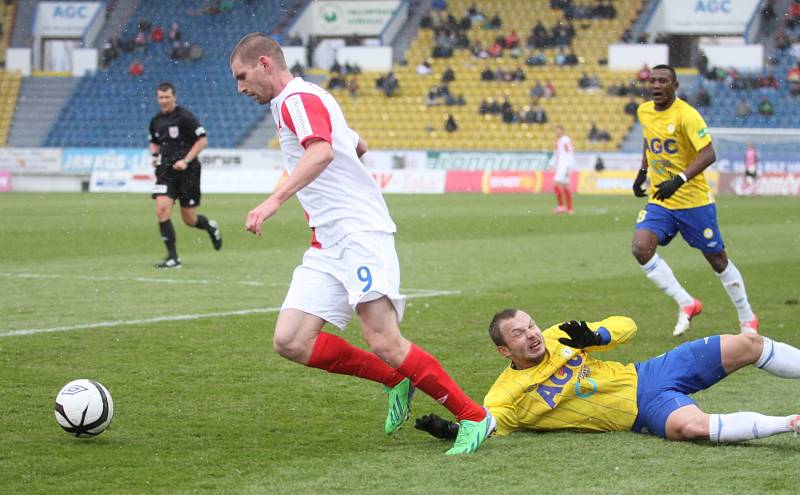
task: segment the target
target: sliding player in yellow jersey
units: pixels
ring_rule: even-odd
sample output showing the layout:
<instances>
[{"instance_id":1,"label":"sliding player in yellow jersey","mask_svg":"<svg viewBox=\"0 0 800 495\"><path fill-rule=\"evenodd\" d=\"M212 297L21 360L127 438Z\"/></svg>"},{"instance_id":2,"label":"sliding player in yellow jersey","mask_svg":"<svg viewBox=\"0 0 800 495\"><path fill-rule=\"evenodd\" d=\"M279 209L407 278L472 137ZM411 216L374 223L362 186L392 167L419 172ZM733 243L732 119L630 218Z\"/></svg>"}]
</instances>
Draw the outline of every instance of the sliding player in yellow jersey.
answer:
<instances>
[{"instance_id":1,"label":"sliding player in yellow jersey","mask_svg":"<svg viewBox=\"0 0 800 495\"><path fill-rule=\"evenodd\" d=\"M633 185L634 195L644 197L649 194L642 188L649 170L651 178L650 199L645 208L639 212L632 244L632 252L649 279L660 289L675 300L680 309L673 335L681 335L689 329L691 319L702 311L702 304L682 287L667 264L656 252L658 245L667 245L679 231L689 245L701 251L712 267L737 310L741 331L757 332L758 321L749 304L742 275L728 257L718 225L713 195L702 172L717 159L706 123L695 109L675 95L679 85L673 67L660 65L653 68L648 84L653 99L638 106L638 117L643 129L644 147L639 173Z\"/></svg>"},{"instance_id":2,"label":"sliding player in yellow jersey","mask_svg":"<svg viewBox=\"0 0 800 495\"><path fill-rule=\"evenodd\" d=\"M718 335L687 342L657 357L641 362L626 364L594 358L594 354L628 342L638 330L633 319L617 315L595 323L570 321L541 330L528 313L515 309L506 309L496 314L489 325L489 334L500 354L511 361L485 396L484 405L496 419L498 435L506 435L519 430L570 430L582 432L629 431L652 434L672 440L707 440L720 443L737 442L800 430L800 415L768 416L753 412L740 412L729 414L710 414L703 412L689 395L708 388L735 371L751 364L773 375L785 378L800 378L800 349L748 332L731 335ZM416 427L442 438L452 438L458 426L434 415L418 418Z\"/></svg>"}]
</instances>

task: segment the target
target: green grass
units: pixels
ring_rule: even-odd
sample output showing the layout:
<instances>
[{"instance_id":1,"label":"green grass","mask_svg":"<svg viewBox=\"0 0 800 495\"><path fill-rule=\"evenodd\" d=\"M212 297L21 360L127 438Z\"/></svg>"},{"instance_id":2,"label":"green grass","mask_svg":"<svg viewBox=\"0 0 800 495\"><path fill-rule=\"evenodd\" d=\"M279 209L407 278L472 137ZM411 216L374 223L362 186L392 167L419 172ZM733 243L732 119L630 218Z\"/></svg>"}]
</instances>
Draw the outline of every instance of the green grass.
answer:
<instances>
[{"instance_id":1,"label":"green grass","mask_svg":"<svg viewBox=\"0 0 800 495\"><path fill-rule=\"evenodd\" d=\"M304 368L279 358L270 348L275 312L115 326L0 338L0 493L401 493L797 493L800 440L785 435L734 446L676 443L636 434L521 433L491 440L474 456L450 459L442 454L449 446L407 426L391 439L381 432L387 406L380 385ZM504 365L484 331L495 310L510 306L526 308L543 327L567 319L596 320L615 313L631 316L640 324L634 341L606 355L620 361L645 359L669 349L679 341L671 336L677 308L643 276L629 251L632 226L642 202L633 198L578 197L574 217L553 217L551 196L444 196L389 196L387 200L399 228L398 245L405 290L460 290L456 295L412 298L402 327L405 335L435 354L469 394L480 400ZM151 267L163 254L152 204L144 195L12 194L0 195L0 332L277 307L310 237L298 204L291 202L268 223L262 239L243 232L244 215L261 200L255 196L206 195L202 211L221 222L226 246L215 253L205 233L176 224L183 269L159 273ZM745 277L750 298L765 334L800 347L800 209L795 198L724 198L719 203L720 224L730 255ZM800 412L800 382L778 379L756 369L746 369L696 396L702 408L713 413L750 410L779 415ZM690 292L706 307L691 329L691 337L738 330L735 310L704 259L679 239L660 252ZM52 410L54 395L67 381L83 377L99 380L111 390L117 409L111 428L96 439L71 438L56 425ZM415 401L414 415L447 412L422 394ZM355 323L345 331L346 338L363 346Z\"/></svg>"}]
</instances>

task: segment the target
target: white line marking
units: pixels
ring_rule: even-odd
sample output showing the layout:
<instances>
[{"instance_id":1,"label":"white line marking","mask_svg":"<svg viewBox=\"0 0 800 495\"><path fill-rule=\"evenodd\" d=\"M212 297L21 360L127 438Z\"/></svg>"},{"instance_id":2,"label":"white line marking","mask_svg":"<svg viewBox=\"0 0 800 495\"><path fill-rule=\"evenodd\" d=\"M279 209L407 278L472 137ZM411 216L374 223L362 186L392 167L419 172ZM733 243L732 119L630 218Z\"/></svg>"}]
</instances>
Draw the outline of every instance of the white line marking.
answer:
<instances>
[{"instance_id":1,"label":"white line marking","mask_svg":"<svg viewBox=\"0 0 800 495\"><path fill-rule=\"evenodd\" d=\"M5 337L21 336L45 333L51 333L87 329L125 326L172 321L181 321L242 315L272 313L280 311L276 306L269 308L261 308L199 314L178 315L131 320L120 320L46 328L13 330L0 333L0 338ZM458 295L461 291L435 290L418 290L410 289L409 292L416 292L405 297L409 299L441 296Z\"/></svg>"},{"instance_id":2,"label":"white line marking","mask_svg":"<svg viewBox=\"0 0 800 495\"><path fill-rule=\"evenodd\" d=\"M273 287L288 287L288 284L282 283L268 283L247 280L241 281L217 280L191 279L178 279L146 277L123 277L101 276L69 276L54 274L45 274L23 273L0 272L0 276L42 280L53 279L67 279L89 281L116 281L150 283L175 284L196 285L222 284L231 283L250 286Z\"/></svg>"}]
</instances>

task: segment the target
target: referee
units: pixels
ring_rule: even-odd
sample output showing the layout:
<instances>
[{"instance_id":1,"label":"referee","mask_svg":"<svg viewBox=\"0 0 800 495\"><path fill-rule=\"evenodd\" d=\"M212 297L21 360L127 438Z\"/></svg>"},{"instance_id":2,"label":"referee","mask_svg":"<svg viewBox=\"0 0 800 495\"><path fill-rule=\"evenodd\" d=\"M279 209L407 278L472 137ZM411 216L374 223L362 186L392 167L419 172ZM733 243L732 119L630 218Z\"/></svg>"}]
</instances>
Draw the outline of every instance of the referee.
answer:
<instances>
[{"instance_id":1,"label":"referee","mask_svg":"<svg viewBox=\"0 0 800 495\"><path fill-rule=\"evenodd\" d=\"M151 119L149 127L149 148L152 155L152 163L156 173L156 182L153 193L161 236L166 246L168 253L166 258L155 266L159 268L177 268L181 266L181 261L177 254L175 231L171 221L172 206L176 199L180 202L182 217L185 224L207 231L216 250L221 249L222 241L218 224L195 211L200 204L201 194L200 188L201 166L198 155L208 144L205 130L190 111L177 105L175 88L171 82L162 82L157 86L156 97L161 111Z\"/></svg>"}]
</instances>

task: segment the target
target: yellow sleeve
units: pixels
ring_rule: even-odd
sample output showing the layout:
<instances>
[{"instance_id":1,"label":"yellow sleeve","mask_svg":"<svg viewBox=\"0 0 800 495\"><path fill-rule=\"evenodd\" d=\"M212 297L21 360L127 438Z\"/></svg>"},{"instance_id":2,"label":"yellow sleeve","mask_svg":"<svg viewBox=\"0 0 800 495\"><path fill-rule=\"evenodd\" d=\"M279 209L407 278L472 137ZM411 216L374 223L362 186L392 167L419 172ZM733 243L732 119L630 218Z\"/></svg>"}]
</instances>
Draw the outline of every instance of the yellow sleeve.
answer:
<instances>
[{"instance_id":1,"label":"yellow sleeve","mask_svg":"<svg viewBox=\"0 0 800 495\"><path fill-rule=\"evenodd\" d=\"M500 436L508 435L519 428L516 414L512 407L505 405L486 405L487 408L494 417L496 422L496 434Z\"/></svg>"},{"instance_id":2,"label":"yellow sleeve","mask_svg":"<svg viewBox=\"0 0 800 495\"><path fill-rule=\"evenodd\" d=\"M687 137L696 151L700 150L712 142L712 140L706 123L700 114L694 108L688 107L683 116L682 123L684 132Z\"/></svg>"},{"instance_id":3,"label":"yellow sleeve","mask_svg":"<svg viewBox=\"0 0 800 495\"><path fill-rule=\"evenodd\" d=\"M595 332L602 331L601 329L605 329L610 335L610 342L603 345L587 347L586 350L597 351L602 351L612 349L621 344L625 343L635 335L637 330L637 326L633 319L623 316L612 316L598 322L587 322L587 326Z\"/></svg>"}]
</instances>

